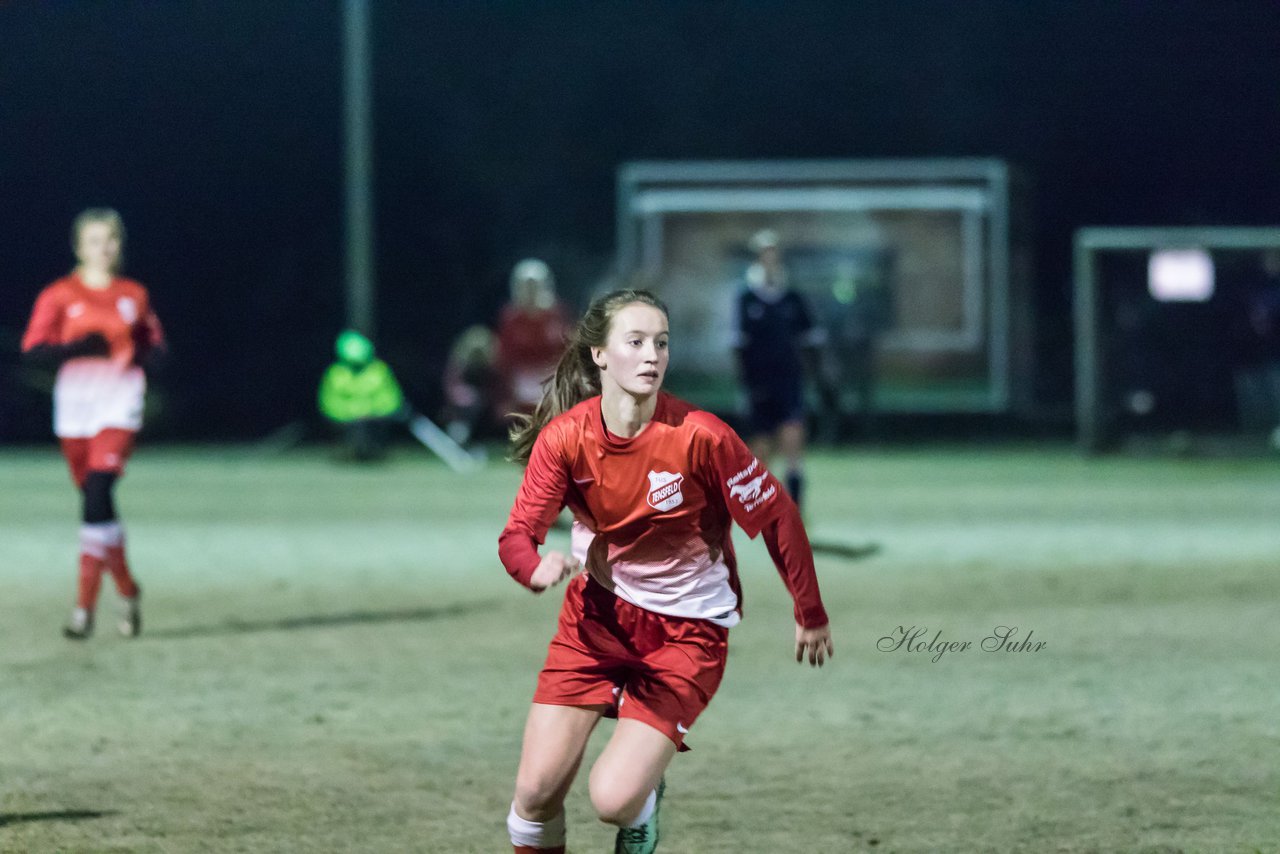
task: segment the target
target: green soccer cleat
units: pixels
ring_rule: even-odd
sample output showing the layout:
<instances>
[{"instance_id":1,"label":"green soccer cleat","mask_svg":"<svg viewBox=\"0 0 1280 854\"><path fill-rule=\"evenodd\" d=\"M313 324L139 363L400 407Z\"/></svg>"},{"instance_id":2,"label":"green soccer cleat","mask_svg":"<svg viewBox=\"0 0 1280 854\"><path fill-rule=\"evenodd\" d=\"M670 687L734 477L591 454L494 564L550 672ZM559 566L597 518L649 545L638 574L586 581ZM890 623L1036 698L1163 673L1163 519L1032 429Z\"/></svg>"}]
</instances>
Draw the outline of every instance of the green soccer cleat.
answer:
<instances>
[{"instance_id":1,"label":"green soccer cleat","mask_svg":"<svg viewBox=\"0 0 1280 854\"><path fill-rule=\"evenodd\" d=\"M659 840L659 811L665 788L665 776L659 782L653 814L645 824L638 827L619 828L615 844L615 854L654 854Z\"/></svg>"}]
</instances>

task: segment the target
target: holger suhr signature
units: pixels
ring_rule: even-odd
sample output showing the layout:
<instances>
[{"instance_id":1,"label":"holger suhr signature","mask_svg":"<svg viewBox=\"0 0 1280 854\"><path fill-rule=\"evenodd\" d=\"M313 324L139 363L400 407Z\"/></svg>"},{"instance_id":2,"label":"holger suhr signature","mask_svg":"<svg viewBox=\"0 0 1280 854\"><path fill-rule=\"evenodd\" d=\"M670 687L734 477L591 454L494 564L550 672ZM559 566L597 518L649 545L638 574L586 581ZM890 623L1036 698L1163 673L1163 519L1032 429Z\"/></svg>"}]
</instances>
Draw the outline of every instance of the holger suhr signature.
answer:
<instances>
[{"instance_id":1,"label":"holger suhr signature","mask_svg":"<svg viewBox=\"0 0 1280 854\"><path fill-rule=\"evenodd\" d=\"M944 640L942 630L938 629L930 636L929 627L907 626L900 625L890 634L880 638L877 642L877 649L883 652L905 651L915 653L930 653L932 662L939 662L946 653L963 653L973 648L975 642L968 640ZM1037 652L1047 647L1047 641L1033 641L1034 630L1028 630L1024 638L1018 639L1019 627L1002 625L994 628L991 633L978 642L978 647L981 651L990 653L1001 652L1013 653L1024 652Z\"/></svg>"}]
</instances>

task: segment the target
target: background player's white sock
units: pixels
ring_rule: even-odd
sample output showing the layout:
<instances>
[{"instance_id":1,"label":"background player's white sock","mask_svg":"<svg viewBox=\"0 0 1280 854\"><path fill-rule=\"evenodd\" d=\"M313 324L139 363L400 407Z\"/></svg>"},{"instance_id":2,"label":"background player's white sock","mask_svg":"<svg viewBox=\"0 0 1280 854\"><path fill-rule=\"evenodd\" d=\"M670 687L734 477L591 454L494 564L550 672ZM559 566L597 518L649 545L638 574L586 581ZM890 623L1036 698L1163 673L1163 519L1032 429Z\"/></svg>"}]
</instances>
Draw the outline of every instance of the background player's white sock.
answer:
<instances>
[{"instance_id":1,"label":"background player's white sock","mask_svg":"<svg viewBox=\"0 0 1280 854\"><path fill-rule=\"evenodd\" d=\"M552 848L565 845L565 815L563 811L547 822L536 822L522 818L517 814L513 803L507 819L507 823L510 839L513 845L536 848Z\"/></svg>"}]
</instances>

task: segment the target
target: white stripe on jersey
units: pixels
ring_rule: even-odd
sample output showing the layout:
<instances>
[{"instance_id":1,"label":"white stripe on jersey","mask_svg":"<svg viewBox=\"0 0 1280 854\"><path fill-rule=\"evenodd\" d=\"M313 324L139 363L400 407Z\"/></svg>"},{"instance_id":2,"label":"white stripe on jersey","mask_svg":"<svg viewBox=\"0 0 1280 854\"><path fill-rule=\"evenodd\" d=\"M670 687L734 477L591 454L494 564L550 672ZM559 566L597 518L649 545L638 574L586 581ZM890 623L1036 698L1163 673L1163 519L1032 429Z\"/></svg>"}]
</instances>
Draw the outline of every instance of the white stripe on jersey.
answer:
<instances>
[{"instance_id":1,"label":"white stripe on jersey","mask_svg":"<svg viewBox=\"0 0 1280 854\"><path fill-rule=\"evenodd\" d=\"M705 543L698 541L661 563L641 563L622 560L614 561L610 567L615 594L626 601L650 611L676 617L704 619L727 628L737 625L741 618L737 610L737 598L730 585L728 566L720 559L713 560ZM594 532L575 519L571 531L571 552L586 567L589 548L595 536Z\"/></svg>"}]
</instances>

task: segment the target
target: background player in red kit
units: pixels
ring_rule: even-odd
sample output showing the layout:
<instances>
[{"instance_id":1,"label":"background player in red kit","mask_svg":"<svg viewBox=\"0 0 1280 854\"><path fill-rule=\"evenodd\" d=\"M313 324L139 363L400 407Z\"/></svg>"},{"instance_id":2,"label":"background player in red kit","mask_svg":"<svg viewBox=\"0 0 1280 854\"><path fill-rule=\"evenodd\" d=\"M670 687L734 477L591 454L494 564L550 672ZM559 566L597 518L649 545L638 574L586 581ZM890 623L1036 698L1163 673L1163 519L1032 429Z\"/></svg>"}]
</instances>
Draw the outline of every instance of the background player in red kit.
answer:
<instances>
[{"instance_id":1,"label":"background player in red kit","mask_svg":"<svg viewBox=\"0 0 1280 854\"><path fill-rule=\"evenodd\" d=\"M141 628L140 593L126 560L124 532L114 509L113 487L123 471L141 424L146 381L143 367L164 347L162 330L143 285L117 275L122 258L124 226L118 213L110 209L89 209L80 214L73 223L72 244L78 263L70 274L50 284L38 295L22 344L25 359L32 363L58 368L54 392L54 429L82 500L78 596L64 635L81 640L91 635L102 570L110 572L125 603L119 629L124 636L136 636Z\"/></svg>"},{"instance_id":2,"label":"background player in red kit","mask_svg":"<svg viewBox=\"0 0 1280 854\"><path fill-rule=\"evenodd\" d=\"M615 852L654 852L664 770L718 687L726 662L728 629L742 617L742 596L729 529L735 521L753 537L760 533L795 603L795 658L819 665L834 651L808 542L795 504L738 436L718 418L660 391L668 361L667 308L647 291L623 290L599 298L579 323L537 411L513 430L513 456L528 465L499 546L500 557L511 576L537 593L570 577L558 626L540 676L527 722L508 829L516 852L564 852L564 802L593 729L605 713L619 717L616 729L590 773L590 797L601 820L619 826ZM566 504L574 514L571 555L537 551L553 521Z\"/></svg>"},{"instance_id":3,"label":"background player in red kit","mask_svg":"<svg viewBox=\"0 0 1280 854\"><path fill-rule=\"evenodd\" d=\"M503 424L509 412L532 413L541 399L543 382L554 373L572 326L568 310L557 298L554 277L548 265L541 260L530 258L515 264L510 277L511 300L500 313L496 335L495 369L497 382L494 416Z\"/></svg>"}]
</instances>

